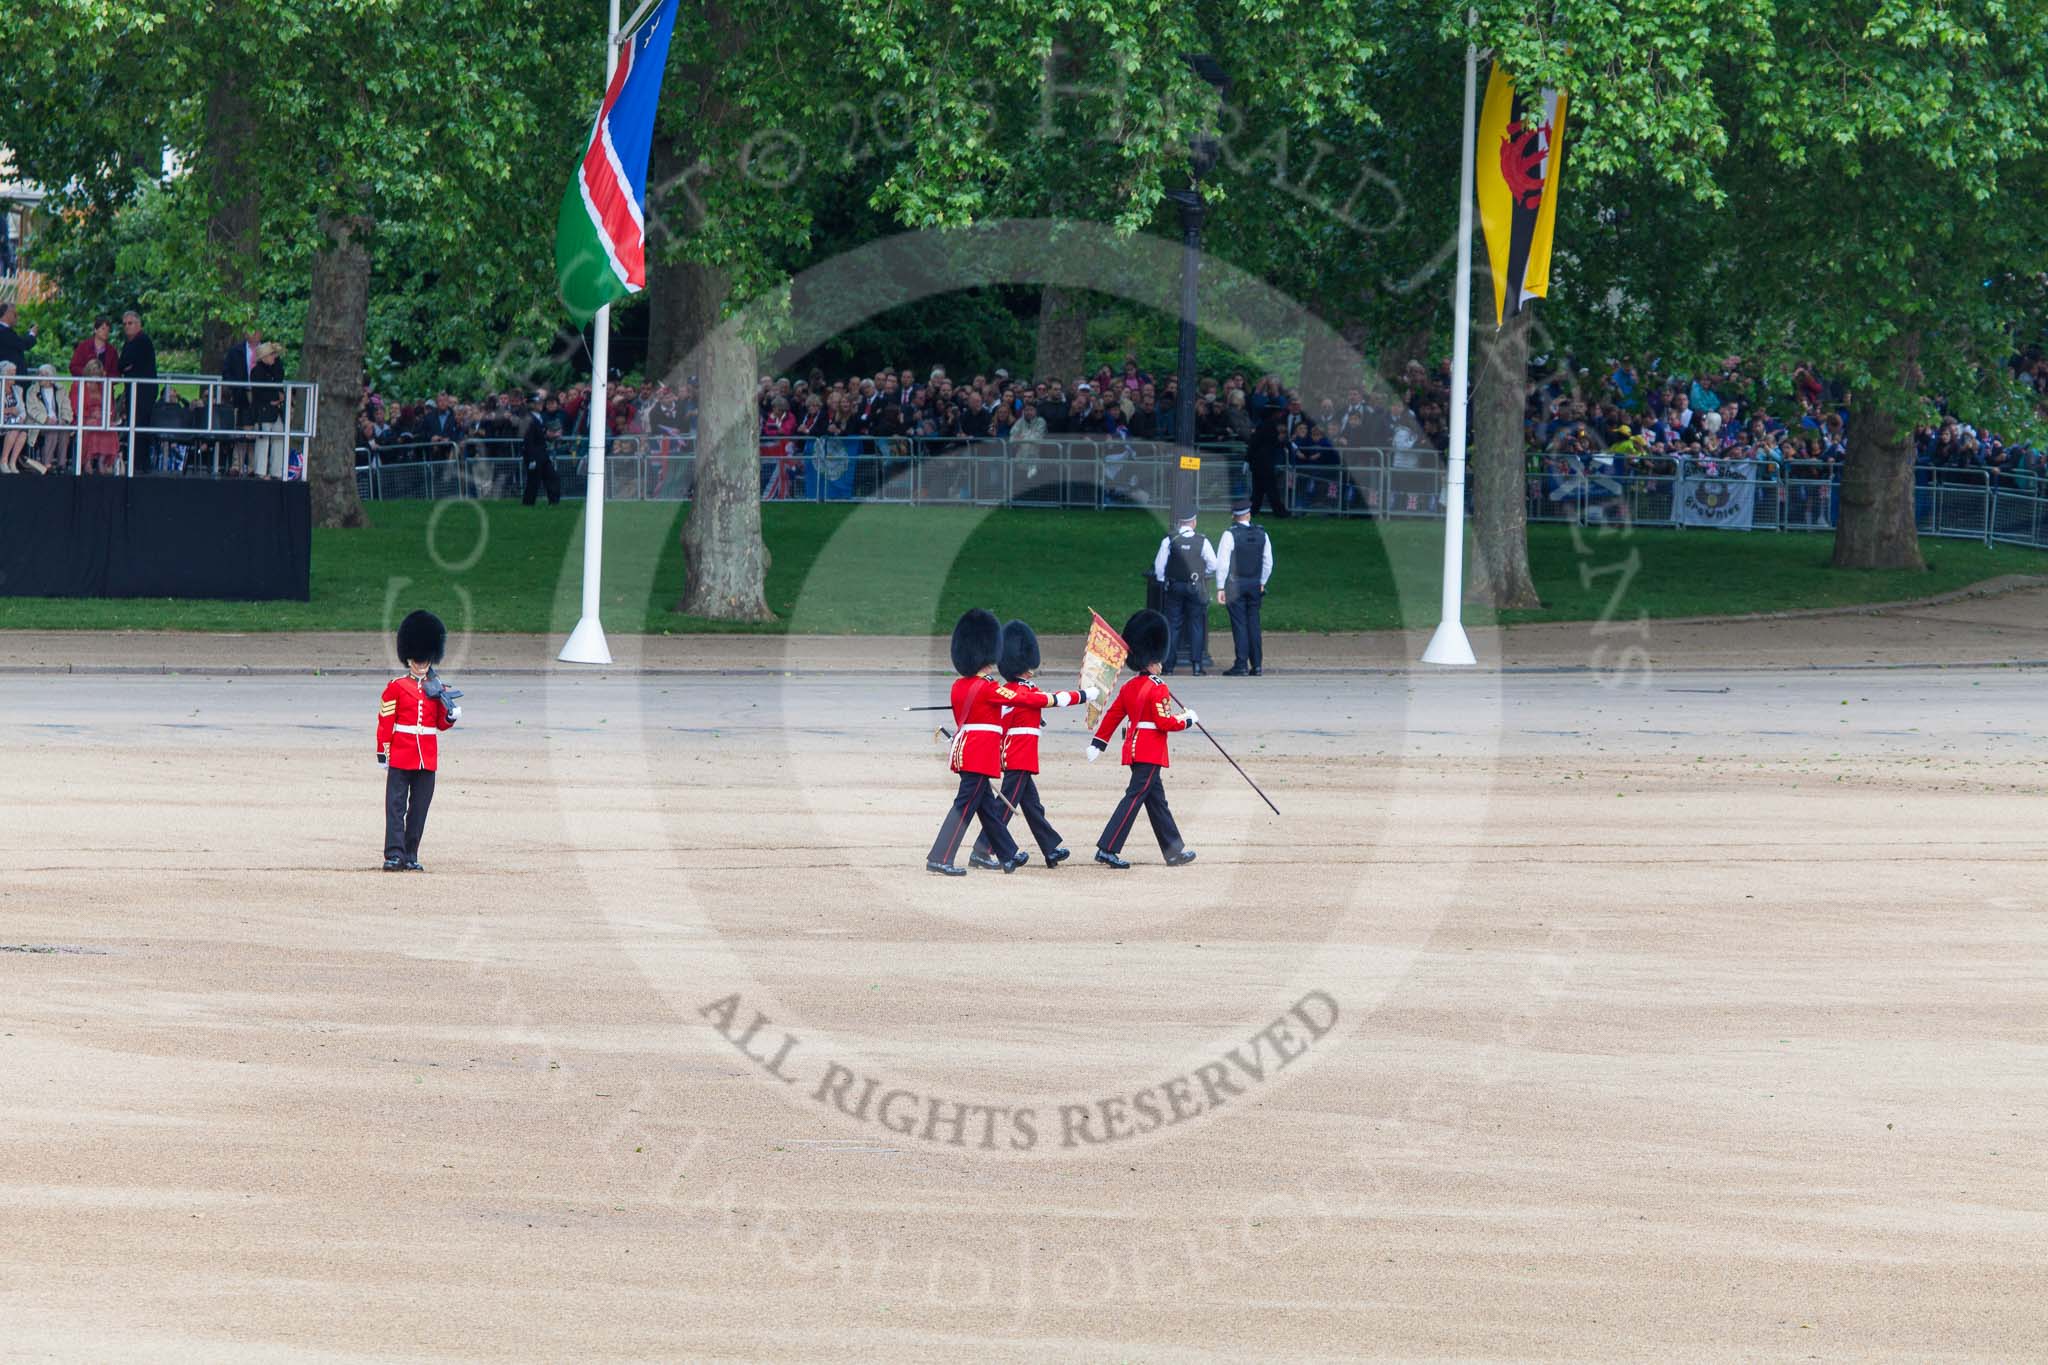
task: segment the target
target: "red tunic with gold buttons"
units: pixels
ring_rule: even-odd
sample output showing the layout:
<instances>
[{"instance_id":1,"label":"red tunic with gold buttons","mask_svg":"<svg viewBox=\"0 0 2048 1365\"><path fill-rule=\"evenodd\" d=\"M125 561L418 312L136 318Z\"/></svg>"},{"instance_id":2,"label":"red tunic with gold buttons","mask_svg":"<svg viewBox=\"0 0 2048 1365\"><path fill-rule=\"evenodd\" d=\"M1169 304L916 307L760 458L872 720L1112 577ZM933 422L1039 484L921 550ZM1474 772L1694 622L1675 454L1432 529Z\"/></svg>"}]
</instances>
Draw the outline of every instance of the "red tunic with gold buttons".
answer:
<instances>
[{"instance_id":1,"label":"red tunic with gold buttons","mask_svg":"<svg viewBox=\"0 0 2048 1365\"><path fill-rule=\"evenodd\" d=\"M403 770L437 770L438 733L453 726L442 700L425 696L421 681L407 674L391 680L382 694L377 732L377 751L388 756L389 766Z\"/></svg>"},{"instance_id":2,"label":"red tunic with gold buttons","mask_svg":"<svg viewBox=\"0 0 2048 1365\"><path fill-rule=\"evenodd\" d=\"M1042 692L1021 681L1006 684L1017 694L1003 705L1001 723L1003 727L1000 762L1003 772L1022 772L1034 774L1039 772L1039 742L1043 709L1078 705L1082 699L1080 691Z\"/></svg>"},{"instance_id":3,"label":"red tunic with gold buttons","mask_svg":"<svg viewBox=\"0 0 2048 1365\"><path fill-rule=\"evenodd\" d=\"M1121 762L1126 765L1147 764L1170 766L1166 733L1189 728L1185 720L1171 713L1169 688L1155 675L1141 674L1127 682L1104 714L1094 737L1106 746L1119 724L1130 722L1121 747Z\"/></svg>"},{"instance_id":4,"label":"red tunic with gold buttons","mask_svg":"<svg viewBox=\"0 0 2048 1365\"><path fill-rule=\"evenodd\" d=\"M1004 769L1005 710L1018 708L1026 709L1035 719L1037 710L1046 706L1074 704L1057 698L1076 698L1076 693L1048 694L986 675L957 679L952 687L951 704L957 728L950 755L952 771L999 778Z\"/></svg>"}]
</instances>

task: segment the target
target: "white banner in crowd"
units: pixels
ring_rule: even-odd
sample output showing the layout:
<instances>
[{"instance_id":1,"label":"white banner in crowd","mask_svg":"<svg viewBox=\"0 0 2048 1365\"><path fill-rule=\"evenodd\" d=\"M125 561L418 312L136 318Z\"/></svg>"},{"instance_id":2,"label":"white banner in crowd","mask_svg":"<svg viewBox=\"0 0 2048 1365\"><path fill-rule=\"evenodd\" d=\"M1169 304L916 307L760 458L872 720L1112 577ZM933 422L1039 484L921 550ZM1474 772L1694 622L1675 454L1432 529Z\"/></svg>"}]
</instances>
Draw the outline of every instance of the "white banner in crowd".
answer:
<instances>
[{"instance_id":1,"label":"white banner in crowd","mask_svg":"<svg viewBox=\"0 0 2048 1365\"><path fill-rule=\"evenodd\" d=\"M1746 463L1688 462L1683 465L1678 488L1678 521L1684 526L1752 529L1756 490L1753 467Z\"/></svg>"}]
</instances>

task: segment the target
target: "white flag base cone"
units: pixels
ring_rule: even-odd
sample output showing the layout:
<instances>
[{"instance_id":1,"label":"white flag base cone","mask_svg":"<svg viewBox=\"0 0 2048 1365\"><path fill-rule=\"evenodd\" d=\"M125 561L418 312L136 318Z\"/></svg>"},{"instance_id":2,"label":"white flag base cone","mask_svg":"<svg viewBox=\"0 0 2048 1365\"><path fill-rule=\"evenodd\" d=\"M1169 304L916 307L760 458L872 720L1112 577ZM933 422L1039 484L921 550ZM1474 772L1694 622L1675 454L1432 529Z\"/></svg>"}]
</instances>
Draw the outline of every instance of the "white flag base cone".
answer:
<instances>
[{"instance_id":1,"label":"white flag base cone","mask_svg":"<svg viewBox=\"0 0 2048 1365\"><path fill-rule=\"evenodd\" d=\"M1422 662L1448 666L1475 666L1477 661L1461 622L1453 620L1445 620L1440 623L1422 656Z\"/></svg>"},{"instance_id":2,"label":"white flag base cone","mask_svg":"<svg viewBox=\"0 0 2048 1365\"><path fill-rule=\"evenodd\" d=\"M613 662L601 624L595 616L586 615L581 618L558 657L561 662L597 665L607 665Z\"/></svg>"}]
</instances>

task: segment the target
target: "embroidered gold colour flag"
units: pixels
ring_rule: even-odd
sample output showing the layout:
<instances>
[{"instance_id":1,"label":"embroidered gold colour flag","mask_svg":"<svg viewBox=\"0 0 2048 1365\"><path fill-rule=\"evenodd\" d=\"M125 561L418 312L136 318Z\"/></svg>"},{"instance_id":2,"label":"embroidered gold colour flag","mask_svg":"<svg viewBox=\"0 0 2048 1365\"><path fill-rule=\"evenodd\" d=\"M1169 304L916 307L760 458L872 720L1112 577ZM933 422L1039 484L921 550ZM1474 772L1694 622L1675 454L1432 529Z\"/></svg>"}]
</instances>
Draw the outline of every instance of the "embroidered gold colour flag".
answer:
<instances>
[{"instance_id":1,"label":"embroidered gold colour flag","mask_svg":"<svg viewBox=\"0 0 2048 1365\"><path fill-rule=\"evenodd\" d=\"M1119 634L1091 609L1091 621L1079 678L1083 687L1093 686L1098 689L1097 699L1087 705L1086 724L1091 733L1095 730L1115 691L1118 676L1128 655L1128 646Z\"/></svg>"}]
</instances>

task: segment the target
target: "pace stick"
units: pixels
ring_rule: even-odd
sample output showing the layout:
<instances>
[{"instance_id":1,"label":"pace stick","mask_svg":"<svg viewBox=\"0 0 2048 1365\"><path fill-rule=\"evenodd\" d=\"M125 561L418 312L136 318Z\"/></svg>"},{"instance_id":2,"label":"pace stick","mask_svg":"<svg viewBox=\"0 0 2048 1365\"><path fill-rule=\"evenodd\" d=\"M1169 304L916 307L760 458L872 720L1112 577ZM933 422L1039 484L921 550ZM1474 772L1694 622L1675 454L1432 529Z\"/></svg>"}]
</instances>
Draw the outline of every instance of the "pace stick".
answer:
<instances>
[{"instance_id":1,"label":"pace stick","mask_svg":"<svg viewBox=\"0 0 2048 1365\"><path fill-rule=\"evenodd\" d=\"M1236 761L1223 747L1197 718L1194 724L1247 783L1276 816L1281 814L1274 804ZM1185 711L1189 708L1169 691L1169 697Z\"/></svg>"}]
</instances>

